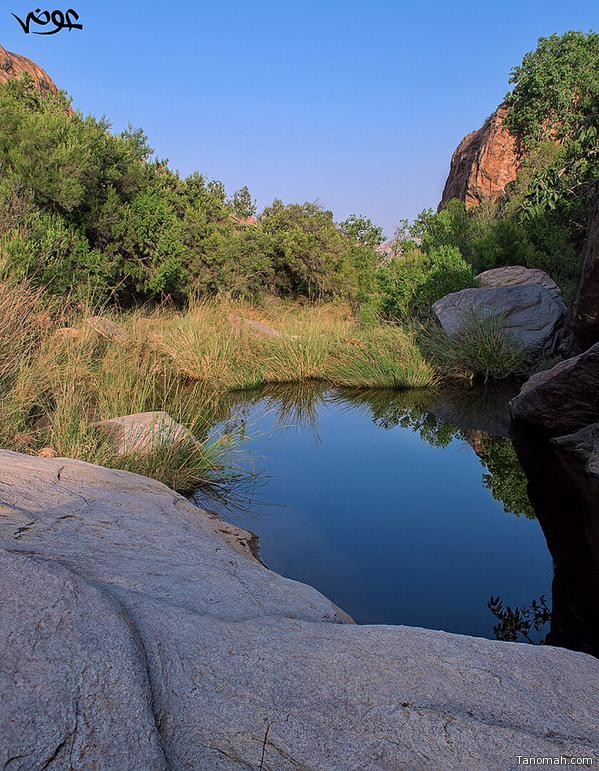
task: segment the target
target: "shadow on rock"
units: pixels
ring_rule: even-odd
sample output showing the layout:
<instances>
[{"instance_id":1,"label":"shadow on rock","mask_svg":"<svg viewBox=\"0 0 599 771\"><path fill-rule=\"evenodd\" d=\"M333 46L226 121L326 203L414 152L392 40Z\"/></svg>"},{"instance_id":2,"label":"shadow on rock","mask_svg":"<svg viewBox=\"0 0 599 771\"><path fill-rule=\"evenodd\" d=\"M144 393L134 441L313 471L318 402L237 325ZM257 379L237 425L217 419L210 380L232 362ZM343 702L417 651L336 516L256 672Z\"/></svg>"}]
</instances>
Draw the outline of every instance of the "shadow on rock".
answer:
<instances>
[{"instance_id":1,"label":"shadow on rock","mask_svg":"<svg viewBox=\"0 0 599 771\"><path fill-rule=\"evenodd\" d=\"M553 594L551 628L546 640L547 644L570 648L599 656L599 552L597 539L592 537L599 521L599 481L595 482L580 474L577 460L560 450L547 431L515 422L512 428L512 440L519 459L528 479L528 495L544 533L554 564Z\"/></svg>"}]
</instances>

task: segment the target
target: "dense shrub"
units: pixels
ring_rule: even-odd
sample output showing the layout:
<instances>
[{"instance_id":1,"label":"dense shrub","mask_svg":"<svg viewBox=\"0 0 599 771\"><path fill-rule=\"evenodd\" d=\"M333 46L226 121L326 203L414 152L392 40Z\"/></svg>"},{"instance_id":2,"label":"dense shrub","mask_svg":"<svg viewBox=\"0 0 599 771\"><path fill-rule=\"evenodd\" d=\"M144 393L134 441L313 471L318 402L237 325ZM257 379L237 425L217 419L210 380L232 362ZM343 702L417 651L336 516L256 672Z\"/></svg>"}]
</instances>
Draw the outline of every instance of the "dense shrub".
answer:
<instances>
[{"instance_id":1,"label":"dense shrub","mask_svg":"<svg viewBox=\"0 0 599 771\"><path fill-rule=\"evenodd\" d=\"M387 318L394 320L406 320L429 315L431 305L438 299L449 293L476 285L472 268L465 261L456 247L443 245L433 248L428 252L413 251L402 258L396 259L381 267L378 272L378 283L381 295L380 300L381 313Z\"/></svg>"},{"instance_id":2,"label":"dense shrub","mask_svg":"<svg viewBox=\"0 0 599 771\"><path fill-rule=\"evenodd\" d=\"M15 281L25 279L56 294L115 301L126 306L167 297L183 303L192 295L227 293L235 297L254 298L266 292L287 296L320 299L341 296L357 301L372 281L364 274L372 273L382 233L367 220L355 216L338 226L331 213L313 204L285 206L278 200L259 217L249 189L243 187L228 199L223 184L196 173L183 180L162 161L155 160L144 133L131 129L118 135L111 134L108 122L72 113L65 97L41 96L27 77L0 87L0 169L0 274Z\"/></svg>"}]
</instances>

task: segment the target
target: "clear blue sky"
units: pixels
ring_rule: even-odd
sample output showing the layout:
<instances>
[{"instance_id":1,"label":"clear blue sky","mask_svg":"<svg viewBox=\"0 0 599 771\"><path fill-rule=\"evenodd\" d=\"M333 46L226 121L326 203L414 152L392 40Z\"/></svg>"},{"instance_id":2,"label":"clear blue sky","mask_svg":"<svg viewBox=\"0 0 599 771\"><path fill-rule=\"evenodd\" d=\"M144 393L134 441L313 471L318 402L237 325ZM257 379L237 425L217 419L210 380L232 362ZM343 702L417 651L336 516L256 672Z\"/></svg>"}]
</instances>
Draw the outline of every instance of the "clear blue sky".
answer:
<instances>
[{"instance_id":1,"label":"clear blue sky","mask_svg":"<svg viewBox=\"0 0 599 771\"><path fill-rule=\"evenodd\" d=\"M509 71L541 36L570 29L599 30L599 0L505 0L498 2L371 0L327 0L230 2L142 2L138 0L69 0L80 14L86 30L44 37L23 34L10 12L25 16L44 0L4 0L0 43L39 62L72 97L78 110L109 117L118 131L129 123L144 128L156 152L184 174L197 170L223 181L230 191L247 183L262 208L277 196L287 202L318 200L342 219L352 212L369 216L390 234L401 217L411 217L438 202L453 149L464 134L478 127L505 96ZM63 6L52 0L49 9Z\"/></svg>"}]
</instances>

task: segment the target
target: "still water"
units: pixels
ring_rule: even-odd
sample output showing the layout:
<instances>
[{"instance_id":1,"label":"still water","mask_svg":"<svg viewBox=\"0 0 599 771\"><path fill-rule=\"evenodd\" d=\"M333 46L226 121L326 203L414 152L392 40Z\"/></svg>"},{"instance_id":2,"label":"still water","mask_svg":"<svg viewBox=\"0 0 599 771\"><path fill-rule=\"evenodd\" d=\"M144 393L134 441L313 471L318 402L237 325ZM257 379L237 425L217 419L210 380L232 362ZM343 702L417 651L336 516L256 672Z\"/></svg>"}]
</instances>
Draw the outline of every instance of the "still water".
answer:
<instances>
[{"instance_id":1,"label":"still water","mask_svg":"<svg viewBox=\"0 0 599 771\"><path fill-rule=\"evenodd\" d=\"M526 497L526 481L507 435L509 424L507 400L511 394L493 392L475 393L374 392L338 393L309 386L296 386L237 396L219 430L242 436L240 449L244 464L258 474L246 500L241 492L237 505L220 511L225 518L259 535L260 557L274 571L316 587L360 623L411 625L491 638L498 620L488 607L490 597L499 597L505 606L526 608L543 595L551 604L552 562L542 530ZM528 632L535 642L547 632L546 624Z\"/></svg>"}]
</instances>

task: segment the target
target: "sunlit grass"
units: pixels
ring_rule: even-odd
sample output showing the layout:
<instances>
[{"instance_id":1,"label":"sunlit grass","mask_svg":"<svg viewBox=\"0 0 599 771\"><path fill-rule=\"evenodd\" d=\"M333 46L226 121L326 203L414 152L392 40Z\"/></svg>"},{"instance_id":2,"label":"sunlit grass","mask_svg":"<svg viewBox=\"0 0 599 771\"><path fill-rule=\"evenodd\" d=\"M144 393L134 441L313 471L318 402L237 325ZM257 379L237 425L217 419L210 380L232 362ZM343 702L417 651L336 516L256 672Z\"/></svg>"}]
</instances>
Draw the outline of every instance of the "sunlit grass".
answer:
<instances>
[{"instance_id":1,"label":"sunlit grass","mask_svg":"<svg viewBox=\"0 0 599 771\"><path fill-rule=\"evenodd\" d=\"M270 304L260 312L252 307L205 303L190 309L185 315L155 321L162 330L162 348L179 374L192 380L207 382L224 389L245 389L267 384L297 383L309 380L319 380L335 386L412 388L430 386L437 377L421 356L412 333L393 325L362 326L345 305L295 306L288 303ZM267 325L277 335L267 336L245 326L235 328L229 319L233 317L249 318Z\"/></svg>"},{"instance_id":2,"label":"sunlit grass","mask_svg":"<svg viewBox=\"0 0 599 771\"><path fill-rule=\"evenodd\" d=\"M231 446L210 436L210 428L226 416L226 392L268 385L319 383L326 386L411 388L429 386L436 376L419 351L412 333L390 325L362 326L349 307L342 304L312 305L269 300L259 307L221 300L198 303L181 313L167 308L110 314L111 322L120 325L113 336L87 320L98 315L98 309L51 306L43 295L25 287L0 284L0 447L34 454L49 447L54 454L152 476L185 493L202 485L217 488L225 483ZM136 413L164 411L193 434L193 443L159 442L150 452L120 455L97 427L100 421ZM266 325L272 333L247 323L247 319Z\"/></svg>"}]
</instances>

